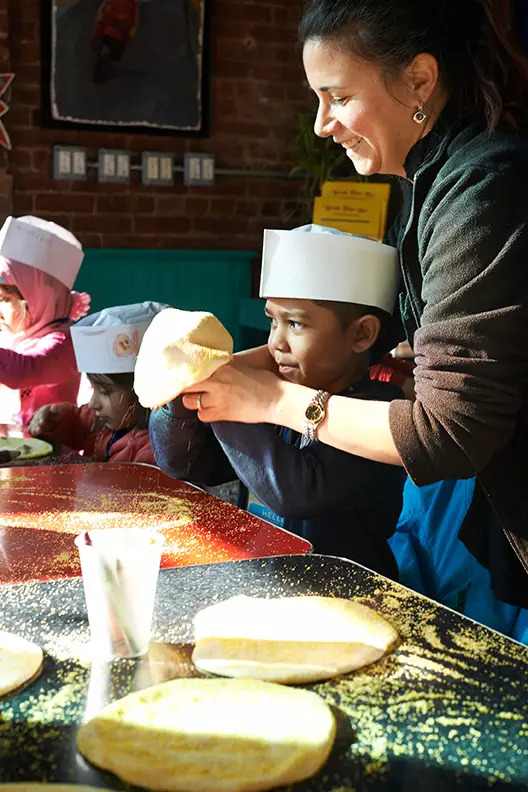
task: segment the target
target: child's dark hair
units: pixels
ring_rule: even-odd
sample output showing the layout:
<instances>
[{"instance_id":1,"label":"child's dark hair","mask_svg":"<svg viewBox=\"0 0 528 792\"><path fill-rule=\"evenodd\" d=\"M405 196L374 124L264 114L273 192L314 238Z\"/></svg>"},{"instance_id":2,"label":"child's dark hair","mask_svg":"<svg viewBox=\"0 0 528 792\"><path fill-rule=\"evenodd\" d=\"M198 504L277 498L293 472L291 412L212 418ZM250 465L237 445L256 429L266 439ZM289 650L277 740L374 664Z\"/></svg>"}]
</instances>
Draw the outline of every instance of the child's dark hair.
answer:
<instances>
[{"instance_id":1,"label":"child's dark hair","mask_svg":"<svg viewBox=\"0 0 528 792\"><path fill-rule=\"evenodd\" d=\"M133 389L134 381L134 372L120 372L122 373L102 374L88 373L87 376L91 384L103 388L113 384L118 387L131 392L134 396L135 401L139 409L139 401ZM147 427L150 411L145 408L141 408L138 421L135 426L139 429Z\"/></svg>"},{"instance_id":2,"label":"child's dark hair","mask_svg":"<svg viewBox=\"0 0 528 792\"><path fill-rule=\"evenodd\" d=\"M100 374L95 374L89 373L87 376L91 383L103 387L109 384L109 382L121 388L128 390L133 391L134 377L134 372L122 372L124 373Z\"/></svg>"},{"instance_id":3,"label":"child's dark hair","mask_svg":"<svg viewBox=\"0 0 528 792\"><path fill-rule=\"evenodd\" d=\"M514 34L512 0L411 0L312 0L307 7L300 24L299 35L302 43L312 40L332 41L364 60L377 63L388 76L397 74L420 53L429 53L436 58L445 87L449 90L459 113L464 116L477 115L484 118L490 132L502 121L516 129L525 117L528 104L528 63Z\"/></svg>"},{"instance_id":4,"label":"child's dark hair","mask_svg":"<svg viewBox=\"0 0 528 792\"><path fill-rule=\"evenodd\" d=\"M345 331L355 319L357 319L368 314L376 316L380 322L380 336L386 326L392 319L389 313L377 307L354 303L320 300L312 300L317 305L323 307L331 311L337 319L342 330Z\"/></svg>"}]
</instances>

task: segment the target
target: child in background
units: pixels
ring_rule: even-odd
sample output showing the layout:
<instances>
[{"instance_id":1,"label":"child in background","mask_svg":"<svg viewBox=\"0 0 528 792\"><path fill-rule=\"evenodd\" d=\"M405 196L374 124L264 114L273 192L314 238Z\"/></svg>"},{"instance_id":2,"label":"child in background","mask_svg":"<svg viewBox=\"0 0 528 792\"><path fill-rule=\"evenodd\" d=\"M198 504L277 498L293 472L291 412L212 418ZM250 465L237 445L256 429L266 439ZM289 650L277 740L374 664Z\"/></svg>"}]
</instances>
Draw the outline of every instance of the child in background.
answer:
<instances>
[{"instance_id":1,"label":"child in background","mask_svg":"<svg viewBox=\"0 0 528 792\"><path fill-rule=\"evenodd\" d=\"M155 464L148 434L148 411L141 407L133 390L134 369L136 357L144 333L154 316L168 305L151 302L108 308L88 316L72 329L72 338L79 371L86 372L94 391L89 403L80 407L65 403L51 404L43 407L33 416L29 429L32 436L47 436L84 454L95 461L140 462Z\"/></svg>"},{"instance_id":2,"label":"child in background","mask_svg":"<svg viewBox=\"0 0 528 792\"><path fill-rule=\"evenodd\" d=\"M387 541L395 529L402 502L404 469L371 461L338 450L315 439L315 427L307 425L304 435L271 424L202 423L194 411L185 409L181 397L152 413L150 424L151 439L158 465L169 475L209 486L233 479L233 469L248 490L247 509L307 539L313 544L315 552L349 558L388 576L397 577L397 566ZM369 379L369 351L375 342L383 320L393 310L399 279L399 266L394 248L322 227L310 226L292 231L265 231L260 295L267 298L266 312L270 320L269 350L263 350L262 368L274 368L284 379L318 389L323 416L325 403L331 392L360 399L388 400L401 397L401 391L390 384ZM198 402L198 410L207 408Z\"/></svg>"},{"instance_id":3,"label":"child in background","mask_svg":"<svg viewBox=\"0 0 528 792\"><path fill-rule=\"evenodd\" d=\"M88 312L90 297L71 290L83 258L82 248L75 236L60 226L31 216L18 218L8 217L0 232L0 384L19 392L7 398L11 405L16 394L17 415L2 415L2 424L18 423L25 431L34 412L42 405L58 401L76 403L80 380L75 361L70 334L70 325Z\"/></svg>"}]
</instances>

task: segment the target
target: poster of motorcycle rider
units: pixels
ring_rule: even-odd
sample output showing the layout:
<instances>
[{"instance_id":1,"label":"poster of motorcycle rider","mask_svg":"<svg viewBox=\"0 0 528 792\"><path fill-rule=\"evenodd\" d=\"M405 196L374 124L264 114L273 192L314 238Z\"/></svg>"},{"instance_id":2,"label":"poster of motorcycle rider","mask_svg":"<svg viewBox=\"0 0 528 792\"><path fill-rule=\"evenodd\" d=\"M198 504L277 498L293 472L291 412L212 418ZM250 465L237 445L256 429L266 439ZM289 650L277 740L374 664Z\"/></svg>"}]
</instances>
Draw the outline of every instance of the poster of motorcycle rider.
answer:
<instances>
[{"instance_id":1,"label":"poster of motorcycle rider","mask_svg":"<svg viewBox=\"0 0 528 792\"><path fill-rule=\"evenodd\" d=\"M125 127L135 131L204 134L204 41L206 0L44 0L48 7L47 23L44 28L44 59L48 48L49 82L49 97L48 120L52 125L71 126Z\"/></svg>"}]
</instances>

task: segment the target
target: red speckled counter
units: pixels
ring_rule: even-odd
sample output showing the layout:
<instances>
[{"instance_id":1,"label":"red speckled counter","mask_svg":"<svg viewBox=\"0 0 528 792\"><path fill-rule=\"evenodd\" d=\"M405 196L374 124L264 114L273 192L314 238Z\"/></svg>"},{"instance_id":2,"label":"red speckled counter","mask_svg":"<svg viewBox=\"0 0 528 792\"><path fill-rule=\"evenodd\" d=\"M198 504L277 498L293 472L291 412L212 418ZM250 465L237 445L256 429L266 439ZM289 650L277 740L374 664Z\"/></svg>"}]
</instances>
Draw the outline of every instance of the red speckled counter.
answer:
<instances>
[{"instance_id":1,"label":"red speckled counter","mask_svg":"<svg viewBox=\"0 0 528 792\"><path fill-rule=\"evenodd\" d=\"M159 531L166 537L161 567L172 567L292 554L304 554L312 550L309 543L183 482L171 479L154 467L132 464L77 464L45 467L8 468L0 470L0 583L15 583L80 576L78 552L73 543L74 537L84 530L109 527L149 527Z\"/></svg>"}]
</instances>

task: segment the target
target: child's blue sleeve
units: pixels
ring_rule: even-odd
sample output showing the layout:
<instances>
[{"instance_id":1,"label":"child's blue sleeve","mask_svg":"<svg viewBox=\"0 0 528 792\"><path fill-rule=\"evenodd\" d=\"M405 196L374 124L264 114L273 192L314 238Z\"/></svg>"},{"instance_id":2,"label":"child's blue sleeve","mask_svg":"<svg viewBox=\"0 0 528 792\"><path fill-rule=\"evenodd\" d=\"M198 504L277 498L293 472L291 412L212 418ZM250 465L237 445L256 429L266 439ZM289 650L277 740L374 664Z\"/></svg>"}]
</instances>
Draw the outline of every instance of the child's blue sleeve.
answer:
<instances>
[{"instance_id":1,"label":"child's blue sleeve","mask_svg":"<svg viewBox=\"0 0 528 792\"><path fill-rule=\"evenodd\" d=\"M172 477L208 486L213 486L233 480L235 476L228 460L209 426L199 421L195 411L186 410L179 399L151 412L149 423L149 434L156 462L163 472Z\"/></svg>"},{"instance_id":2,"label":"child's blue sleeve","mask_svg":"<svg viewBox=\"0 0 528 792\"><path fill-rule=\"evenodd\" d=\"M267 424L254 425L219 422L211 425L238 477L259 500L278 515L288 518L308 518L328 515L329 511L368 504L382 497L394 497L400 500L406 471L401 468L370 461L318 442L312 443L301 449L286 443L274 426Z\"/></svg>"}]
</instances>

